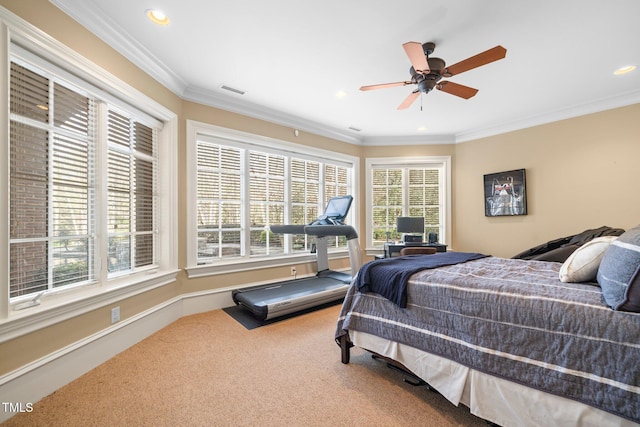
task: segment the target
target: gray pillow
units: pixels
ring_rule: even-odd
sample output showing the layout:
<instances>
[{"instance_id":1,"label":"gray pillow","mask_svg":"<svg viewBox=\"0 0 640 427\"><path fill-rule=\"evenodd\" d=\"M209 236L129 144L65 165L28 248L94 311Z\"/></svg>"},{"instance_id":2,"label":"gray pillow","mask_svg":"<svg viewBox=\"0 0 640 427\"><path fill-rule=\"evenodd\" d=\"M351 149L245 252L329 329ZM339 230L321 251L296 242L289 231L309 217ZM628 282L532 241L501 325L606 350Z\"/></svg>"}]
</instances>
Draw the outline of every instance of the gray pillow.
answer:
<instances>
[{"instance_id":1,"label":"gray pillow","mask_svg":"<svg viewBox=\"0 0 640 427\"><path fill-rule=\"evenodd\" d=\"M640 224L622 234L619 238L614 241L606 252L598 269L597 280L601 288L605 302L613 309L625 311L640 312Z\"/></svg>"}]
</instances>

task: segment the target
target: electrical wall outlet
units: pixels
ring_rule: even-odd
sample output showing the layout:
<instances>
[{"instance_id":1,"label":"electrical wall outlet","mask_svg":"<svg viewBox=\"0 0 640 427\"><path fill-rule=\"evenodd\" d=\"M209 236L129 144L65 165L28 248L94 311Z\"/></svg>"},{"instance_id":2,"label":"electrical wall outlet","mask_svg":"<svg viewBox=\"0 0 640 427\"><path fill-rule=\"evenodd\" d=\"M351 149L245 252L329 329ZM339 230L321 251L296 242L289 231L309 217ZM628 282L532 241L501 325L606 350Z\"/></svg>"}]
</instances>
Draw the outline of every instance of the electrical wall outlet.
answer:
<instances>
[{"instance_id":1,"label":"electrical wall outlet","mask_svg":"<svg viewBox=\"0 0 640 427\"><path fill-rule=\"evenodd\" d=\"M291 267L291 276L296 276L296 272L297 273L296 267Z\"/></svg>"},{"instance_id":2,"label":"electrical wall outlet","mask_svg":"<svg viewBox=\"0 0 640 427\"><path fill-rule=\"evenodd\" d=\"M111 322L112 324L118 322L120 319L120 308L119 306L111 309Z\"/></svg>"}]
</instances>

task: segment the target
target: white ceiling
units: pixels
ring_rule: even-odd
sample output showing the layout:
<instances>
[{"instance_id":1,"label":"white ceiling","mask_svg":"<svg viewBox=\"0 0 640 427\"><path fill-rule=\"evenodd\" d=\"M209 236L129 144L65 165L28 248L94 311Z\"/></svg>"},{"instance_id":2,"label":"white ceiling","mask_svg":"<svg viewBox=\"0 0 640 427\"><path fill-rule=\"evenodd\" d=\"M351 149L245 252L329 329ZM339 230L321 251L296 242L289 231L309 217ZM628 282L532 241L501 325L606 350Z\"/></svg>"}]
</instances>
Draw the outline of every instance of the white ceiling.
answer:
<instances>
[{"instance_id":1,"label":"white ceiling","mask_svg":"<svg viewBox=\"0 0 640 427\"><path fill-rule=\"evenodd\" d=\"M314 2L299 0L49 0L182 98L357 144L420 143L457 142L593 112L640 102L640 8L639 0L489 0L327 0ZM395 109L416 86L397 87L365 92L358 90L363 85L409 80L410 62L401 45L407 41L436 42L434 56L443 58L450 65L500 44L508 50L506 58L452 77L447 80L480 89L476 96L467 100L436 90L421 96L407 111ZM170 17L170 25L162 28L150 22L144 12L151 8L160 8ZM639 68L628 75L614 76L613 70L632 63ZM246 92L242 96L219 88L222 84ZM346 91L346 97L336 97L337 91Z\"/></svg>"}]
</instances>

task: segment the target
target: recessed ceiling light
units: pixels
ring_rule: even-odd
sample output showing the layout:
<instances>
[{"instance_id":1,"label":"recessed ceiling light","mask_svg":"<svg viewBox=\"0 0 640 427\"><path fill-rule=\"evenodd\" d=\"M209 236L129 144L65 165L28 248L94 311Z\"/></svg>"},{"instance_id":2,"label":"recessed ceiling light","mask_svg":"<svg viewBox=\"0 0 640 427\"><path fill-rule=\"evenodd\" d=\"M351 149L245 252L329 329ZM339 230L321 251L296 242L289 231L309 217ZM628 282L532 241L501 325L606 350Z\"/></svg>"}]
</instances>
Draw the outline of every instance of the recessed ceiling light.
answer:
<instances>
[{"instance_id":1,"label":"recessed ceiling light","mask_svg":"<svg viewBox=\"0 0 640 427\"><path fill-rule=\"evenodd\" d=\"M146 13L147 17L153 22L159 25L165 26L169 24L169 19L164 12L161 11L156 9L150 9L146 11Z\"/></svg>"},{"instance_id":2,"label":"recessed ceiling light","mask_svg":"<svg viewBox=\"0 0 640 427\"><path fill-rule=\"evenodd\" d=\"M632 65L628 65L628 66L621 67L614 71L614 75L620 75L628 73L636 69L636 66Z\"/></svg>"},{"instance_id":3,"label":"recessed ceiling light","mask_svg":"<svg viewBox=\"0 0 640 427\"><path fill-rule=\"evenodd\" d=\"M346 92L342 90L338 90L335 94L336 97L339 98L343 98L347 96L347 94Z\"/></svg>"},{"instance_id":4,"label":"recessed ceiling light","mask_svg":"<svg viewBox=\"0 0 640 427\"><path fill-rule=\"evenodd\" d=\"M424 126L419 127L417 130L420 131L427 131L428 129L428 127Z\"/></svg>"}]
</instances>

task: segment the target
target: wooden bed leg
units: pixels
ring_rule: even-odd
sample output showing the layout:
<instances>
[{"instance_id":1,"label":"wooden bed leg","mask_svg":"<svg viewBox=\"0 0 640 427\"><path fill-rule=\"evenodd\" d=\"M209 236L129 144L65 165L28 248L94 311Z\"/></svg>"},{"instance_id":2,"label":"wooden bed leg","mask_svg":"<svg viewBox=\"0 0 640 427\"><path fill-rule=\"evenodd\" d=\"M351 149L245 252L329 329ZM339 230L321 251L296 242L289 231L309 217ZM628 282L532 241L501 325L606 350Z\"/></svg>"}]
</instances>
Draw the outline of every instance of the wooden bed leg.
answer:
<instances>
[{"instance_id":1,"label":"wooden bed leg","mask_svg":"<svg viewBox=\"0 0 640 427\"><path fill-rule=\"evenodd\" d=\"M354 346L353 345L348 339L348 334L345 334L339 337L339 343L341 350L341 360L343 364L348 364L350 360L350 348Z\"/></svg>"}]
</instances>

